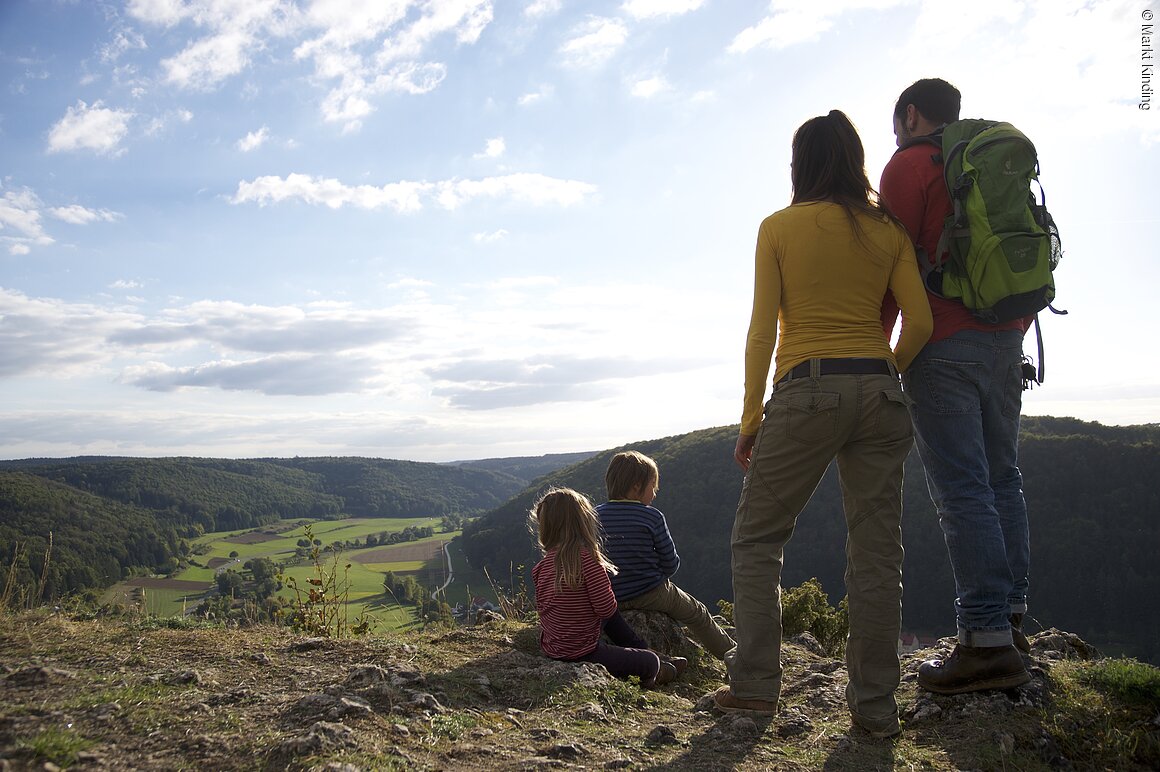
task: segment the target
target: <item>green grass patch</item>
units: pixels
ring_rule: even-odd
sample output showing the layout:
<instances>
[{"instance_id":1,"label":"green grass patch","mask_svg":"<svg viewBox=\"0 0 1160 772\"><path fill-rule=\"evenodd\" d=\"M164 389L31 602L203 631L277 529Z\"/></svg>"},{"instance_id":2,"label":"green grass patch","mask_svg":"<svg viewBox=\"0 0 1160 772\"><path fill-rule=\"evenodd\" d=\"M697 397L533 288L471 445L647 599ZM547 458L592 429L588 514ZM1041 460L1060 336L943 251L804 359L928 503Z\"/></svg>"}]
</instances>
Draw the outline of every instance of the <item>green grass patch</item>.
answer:
<instances>
[{"instance_id":1,"label":"green grass patch","mask_svg":"<svg viewBox=\"0 0 1160 772\"><path fill-rule=\"evenodd\" d=\"M1084 668L1078 675L1079 679L1090 686L1130 705L1149 706L1153 708L1160 708L1160 668L1131 659L1109 659L1096 661Z\"/></svg>"},{"instance_id":2,"label":"green grass patch","mask_svg":"<svg viewBox=\"0 0 1160 772\"><path fill-rule=\"evenodd\" d=\"M30 738L18 738L15 745L19 751L33 756L36 760L50 762L59 767L68 767L77 762L78 754L93 746L94 742L85 738L73 730L49 728Z\"/></svg>"},{"instance_id":3,"label":"green grass patch","mask_svg":"<svg viewBox=\"0 0 1160 772\"><path fill-rule=\"evenodd\" d=\"M1133 660L1109 659L1078 662L1062 662L1053 667L1051 673L1056 685L1053 704L1043 714L1044 725L1060 746L1064 754L1078 769L1126 769L1137 768L1160 769L1160 736L1153 724L1156 714L1158 677L1156 668Z\"/></svg>"}]
</instances>

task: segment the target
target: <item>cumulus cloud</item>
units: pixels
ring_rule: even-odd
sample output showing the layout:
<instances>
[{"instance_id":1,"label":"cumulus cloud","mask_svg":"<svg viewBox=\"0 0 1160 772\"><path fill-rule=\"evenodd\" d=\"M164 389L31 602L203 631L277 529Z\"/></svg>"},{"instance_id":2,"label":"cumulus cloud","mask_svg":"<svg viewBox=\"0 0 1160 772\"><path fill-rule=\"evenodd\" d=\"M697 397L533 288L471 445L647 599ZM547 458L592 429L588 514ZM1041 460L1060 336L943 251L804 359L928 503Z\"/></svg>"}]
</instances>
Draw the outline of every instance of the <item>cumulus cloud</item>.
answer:
<instances>
[{"instance_id":1,"label":"cumulus cloud","mask_svg":"<svg viewBox=\"0 0 1160 772\"><path fill-rule=\"evenodd\" d=\"M266 176L241 182L231 202L235 204L256 203L261 206L295 200L337 209L347 205L371 210L387 207L399 212L414 212L423 208L423 197L432 197L444 209L453 209L475 198L505 198L536 205L553 204L563 206L577 204L597 191L595 185L573 180L564 180L531 173L519 173L475 180L454 180L435 183L402 181L377 187L368 185L348 186L337 180L293 173L286 177Z\"/></svg>"},{"instance_id":2,"label":"cumulus cloud","mask_svg":"<svg viewBox=\"0 0 1160 772\"><path fill-rule=\"evenodd\" d=\"M682 15L700 9L704 4L705 0L626 0L622 6L622 10L635 19L648 19L652 18Z\"/></svg>"},{"instance_id":3,"label":"cumulus cloud","mask_svg":"<svg viewBox=\"0 0 1160 772\"><path fill-rule=\"evenodd\" d=\"M243 71L250 63L248 52L254 45L254 37L241 30L230 30L195 42L173 57L163 60L162 65L166 72L167 81L180 87L195 90L210 90L226 79Z\"/></svg>"},{"instance_id":4,"label":"cumulus cloud","mask_svg":"<svg viewBox=\"0 0 1160 772\"><path fill-rule=\"evenodd\" d=\"M0 244L6 245L10 253L16 255L28 255L33 246L48 246L56 241L46 233L42 219L43 215L74 225L85 225L96 222L113 222L121 219L122 214L104 209L92 209L76 204L60 207L47 207L35 192L27 188L6 190L0 200Z\"/></svg>"},{"instance_id":5,"label":"cumulus cloud","mask_svg":"<svg viewBox=\"0 0 1160 772\"><path fill-rule=\"evenodd\" d=\"M54 243L53 239L45 233L41 220L42 202L34 192L26 188L5 191L0 201L0 242L6 245L12 255L29 255L32 245L45 246Z\"/></svg>"},{"instance_id":6,"label":"cumulus cloud","mask_svg":"<svg viewBox=\"0 0 1160 772\"><path fill-rule=\"evenodd\" d=\"M65 222L76 225L83 225L95 222L113 222L121 218L121 214L104 209L94 210L76 204L65 207L54 207L46 210L50 216Z\"/></svg>"},{"instance_id":7,"label":"cumulus cloud","mask_svg":"<svg viewBox=\"0 0 1160 772\"><path fill-rule=\"evenodd\" d=\"M615 54L624 44L628 37L628 29L622 20L606 17L589 17L586 21L573 29L571 36L559 49L565 65L577 68L592 68L603 64Z\"/></svg>"},{"instance_id":8,"label":"cumulus cloud","mask_svg":"<svg viewBox=\"0 0 1160 772\"><path fill-rule=\"evenodd\" d=\"M89 150L102 154L116 154L122 141L128 133L128 124L134 114L128 111L106 108L99 99L90 106L83 101L78 100L77 104L68 108L64 117L53 126L48 135L48 153L84 150Z\"/></svg>"},{"instance_id":9,"label":"cumulus cloud","mask_svg":"<svg viewBox=\"0 0 1160 772\"><path fill-rule=\"evenodd\" d=\"M475 158L496 158L502 155L506 149L506 144L503 137L495 137L487 140L483 151L474 155Z\"/></svg>"},{"instance_id":10,"label":"cumulus cloud","mask_svg":"<svg viewBox=\"0 0 1160 772\"><path fill-rule=\"evenodd\" d=\"M267 126L263 126L256 131L250 132L236 143L236 147L242 152L250 152L258 148L266 142L269 138L269 130Z\"/></svg>"},{"instance_id":11,"label":"cumulus cloud","mask_svg":"<svg viewBox=\"0 0 1160 772\"><path fill-rule=\"evenodd\" d=\"M653 77L636 81L632 86L631 90L631 94L636 97L647 99L671 90L671 86L663 76L653 76Z\"/></svg>"}]
</instances>

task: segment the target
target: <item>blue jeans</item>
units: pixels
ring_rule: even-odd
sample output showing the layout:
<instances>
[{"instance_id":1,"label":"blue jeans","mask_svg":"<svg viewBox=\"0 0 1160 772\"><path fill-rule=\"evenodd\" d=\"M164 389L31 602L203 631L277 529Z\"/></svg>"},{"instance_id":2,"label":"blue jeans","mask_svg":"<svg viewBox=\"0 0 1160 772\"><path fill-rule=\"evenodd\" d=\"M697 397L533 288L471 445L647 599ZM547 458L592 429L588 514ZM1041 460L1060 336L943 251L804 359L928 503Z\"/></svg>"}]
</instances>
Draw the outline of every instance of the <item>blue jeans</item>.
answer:
<instances>
[{"instance_id":1,"label":"blue jeans","mask_svg":"<svg viewBox=\"0 0 1160 772\"><path fill-rule=\"evenodd\" d=\"M1017 330L990 332L965 330L925 347L904 376L904 388L913 401L912 412L917 444L925 468L930 495L938 511L958 594L955 604L959 642L971 646L999 646L1011 644L1010 614L1026 612L1030 555L1028 519L1017 461L1022 389L1022 333Z\"/></svg>"}]
</instances>

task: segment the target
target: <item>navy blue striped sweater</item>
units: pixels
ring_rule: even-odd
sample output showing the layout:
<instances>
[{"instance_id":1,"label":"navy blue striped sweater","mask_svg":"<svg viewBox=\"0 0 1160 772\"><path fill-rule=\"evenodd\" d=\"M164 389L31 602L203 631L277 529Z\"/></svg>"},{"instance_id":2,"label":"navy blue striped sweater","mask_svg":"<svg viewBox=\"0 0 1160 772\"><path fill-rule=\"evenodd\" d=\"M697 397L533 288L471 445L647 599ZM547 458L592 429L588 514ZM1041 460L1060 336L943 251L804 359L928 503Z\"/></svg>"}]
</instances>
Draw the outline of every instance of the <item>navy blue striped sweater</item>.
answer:
<instances>
[{"instance_id":1,"label":"navy blue striped sweater","mask_svg":"<svg viewBox=\"0 0 1160 772\"><path fill-rule=\"evenodd\" d=\"M651 506L646 506L638 502L617 500L599 505L597 509L604 535L606 556L619 568L619 573L611 577L612 587L618 601L625 601L641 595L658 586L675 573L679 565L679 557L662 512Z\"/></svg>"}]
</instances>

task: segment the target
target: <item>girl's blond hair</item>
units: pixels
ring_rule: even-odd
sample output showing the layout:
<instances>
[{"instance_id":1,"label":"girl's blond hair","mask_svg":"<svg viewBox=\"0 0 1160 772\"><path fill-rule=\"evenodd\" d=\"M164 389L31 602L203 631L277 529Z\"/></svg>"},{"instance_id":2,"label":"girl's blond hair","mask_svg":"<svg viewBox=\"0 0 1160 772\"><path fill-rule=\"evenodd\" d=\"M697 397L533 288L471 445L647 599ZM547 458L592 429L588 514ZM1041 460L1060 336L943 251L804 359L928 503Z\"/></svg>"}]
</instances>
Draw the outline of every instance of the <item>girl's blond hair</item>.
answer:
<instances>
[{"instance_id":1,"label":"girl's blond hair","mask_svg":"<svg viewBox=\"0 0 1160 772\"><path fill-rule=\"evenodd\" d=\"M617 567L604 555L598 516L592 503L587 497L569 488L551 488L538 499L530 511L530 524L541 552L556 549L554 586L557 591L565 587L577 587L583 584L581 550L588 550L599 564L612 574L617 573Z\"/></svg>"}]
</instances>

